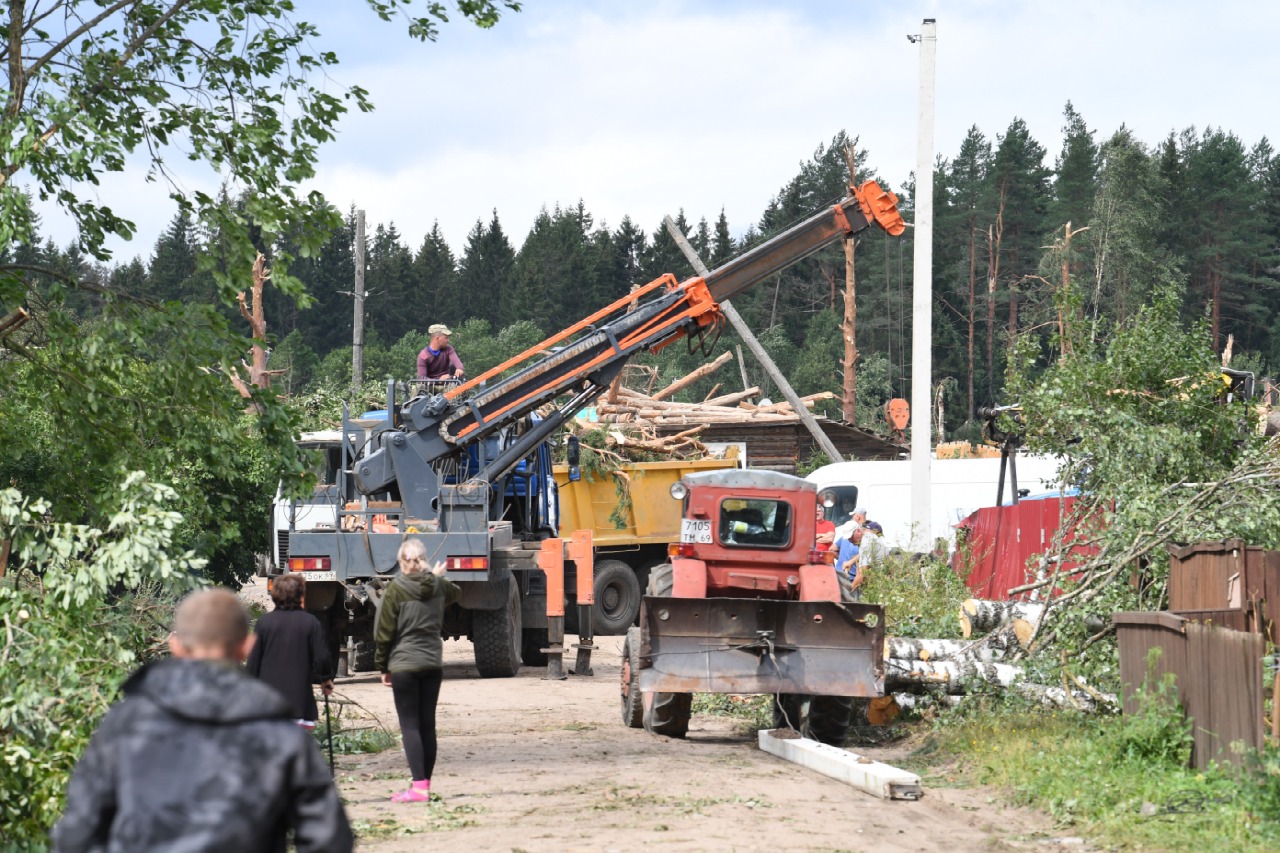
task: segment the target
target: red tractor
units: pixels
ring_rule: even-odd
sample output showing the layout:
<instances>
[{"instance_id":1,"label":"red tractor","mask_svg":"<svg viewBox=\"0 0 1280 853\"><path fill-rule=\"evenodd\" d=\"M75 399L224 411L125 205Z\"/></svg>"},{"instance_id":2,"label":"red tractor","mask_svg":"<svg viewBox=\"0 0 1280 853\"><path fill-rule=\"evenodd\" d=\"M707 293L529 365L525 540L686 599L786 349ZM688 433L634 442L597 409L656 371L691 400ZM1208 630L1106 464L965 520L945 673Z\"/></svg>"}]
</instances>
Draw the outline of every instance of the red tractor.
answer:
<instances>
[{"instance_id":1,"label":"red tractor","mask_svg":"<svg viewBox=\"0 0 1280 853\"><path fill-rule=\"evenodd\" d=\"M683 737L688 731L693 693L774 694L774 723L822 742L841 745L849 727L853 698L883 695L883 608L849 601L833 567L815 547L817 491L813 482L771 471L724 470L689 475L671 486L672 497L683 502L681 541L671 547L671 562L652 569L638 627L629 630L623 648L621 695L623 722L664 736Z\"/></svg>"}]
</instances>

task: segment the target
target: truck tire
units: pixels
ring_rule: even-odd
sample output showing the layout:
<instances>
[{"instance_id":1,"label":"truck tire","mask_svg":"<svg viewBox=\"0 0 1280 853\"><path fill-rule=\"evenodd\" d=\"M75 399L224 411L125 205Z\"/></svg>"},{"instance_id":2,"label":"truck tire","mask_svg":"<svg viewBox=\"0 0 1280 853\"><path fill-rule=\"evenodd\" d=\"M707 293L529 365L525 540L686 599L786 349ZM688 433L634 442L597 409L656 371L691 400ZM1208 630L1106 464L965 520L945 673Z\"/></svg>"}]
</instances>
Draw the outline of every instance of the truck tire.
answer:
<instances>
[{"instance_id":1,"label":"truck tire","mask_svg":"<svg viewBox=\"0 0 1280 853\"><path fill-rule=\"evenodd\" d=\"M522 619L518 587L513 577L509 582L509 590L506 606L495 610L480 610L472 611L474 657L477 669L481 677L512 677L516 675L521 664Z\"/></svg>"},{"instance_id":2,"label":"truck tire","mask_svg":"<svg viewBox=\"0 0 1280 853\"><path fill-rule=\"evenodd\" d=\"M354 644L352 659L349 663L349 669L350 673L370 672L375 669L376 643L372 640L357 640Z\"/></svg>"},{"instance_id":3,"label":"truck tire","mask_svg":"<svg viewBox=\"0 0 1280 853\"><path fill-rule=\"evenodd\" d=\"M595 603L592 608L593 631L595 635L621 635L627 633L627 629L636 623L639 613L641 597L640 585L634 570L627 564L618 560L602 560L595 565L593 581Z\"/></svg>"},{"instance_id":4,"label":"truck tire","mask_svg":"<svg viewBox=\"0 0 1280 853\"><path fill-rule=\"evenodd\" d=\"M522 631L522 643L521 654L523 665L542 667L547 665L548 657L543 650L549 643L546 629L527 628Z\"/></svg>"},{"instance_id":5,"label":"truck tire","mask_svg":"<svg viewBox=\"0 0 1280 853\"><path fill-rule=\"evenodd\" d=\"M621 693L621 703L622 717L624 724L631 728L639 728L643 726L643 703L639 688L640 640L640 628L632 627L627 631L622 650Z\"/></svg>"},{"instance_id":6,"label":"truck tire","mask_svg":"<svg viewBox=\"0 0 1280 853\"><path fill-rule=\"evenodd\" d=\"M830 745L840 747L845 743L852 720L853 699L849 697L793 694L776 694L773 711L774 728L792 727L804 737Z\"/></svg>"},{"instance_id":7,"label":"truck tire","mask_svg":"<svg viewBox=\"0 0 1280 853\"><path fill-rule=\"evenodd\" d=\"M647 732L681 739L687 735L692 709L692 693L652 693L641 695L643 702L643 725ZM646 594L652 597L671 597L674 583L673 568L668 562L652 568Z\"/></svg>"}]
</instances>

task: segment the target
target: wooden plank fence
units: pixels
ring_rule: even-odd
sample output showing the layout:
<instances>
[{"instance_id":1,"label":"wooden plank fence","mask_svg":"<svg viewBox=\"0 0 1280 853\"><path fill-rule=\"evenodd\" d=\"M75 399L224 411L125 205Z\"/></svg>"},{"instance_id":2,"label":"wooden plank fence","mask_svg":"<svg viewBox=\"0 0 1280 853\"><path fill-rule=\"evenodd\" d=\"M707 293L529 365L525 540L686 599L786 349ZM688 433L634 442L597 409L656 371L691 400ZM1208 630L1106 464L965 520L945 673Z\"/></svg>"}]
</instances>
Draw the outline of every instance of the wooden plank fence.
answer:
<instances>
[{"instance_id":1,"label":"wooden plank fence","mask_svg":"<svg viewBox=\"0 0 1280 853\"><path fill-rule=\"evenodd\" d=\"M1192 723L1193 739L1191 766L1205 770L1211 762L1240 764L1244 755L1231 747L1235 742L1259 750L1264 744L1263 712L1264 708L1263 664L1266 641L1263 634L1204 625L1169 612L1125 612L1112 615L1118 634L1123 711L1128 715L1139 710L1133 694L1148 678L1148 653L1153 647L1161 650L1150 671L1156 682L1166 673L1174 673L1181 706Z\"/></svg>"}]
</instances>

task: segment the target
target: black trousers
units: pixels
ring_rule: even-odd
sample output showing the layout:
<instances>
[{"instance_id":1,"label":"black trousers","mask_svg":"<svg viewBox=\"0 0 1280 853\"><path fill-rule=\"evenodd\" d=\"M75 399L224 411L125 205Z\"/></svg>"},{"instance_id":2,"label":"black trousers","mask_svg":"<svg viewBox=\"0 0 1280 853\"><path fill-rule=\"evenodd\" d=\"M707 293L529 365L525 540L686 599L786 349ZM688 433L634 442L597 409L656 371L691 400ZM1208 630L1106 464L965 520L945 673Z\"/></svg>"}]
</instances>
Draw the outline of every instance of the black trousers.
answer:
<instances>
[{"instance_id":1,"label":"black trousers","mask_svg":"<svg viewBox=\"0 0 1280 853\"><path fill-rule=\"evenodd\" d=\"M405 752L414 781L430 780L437 755L436 720L436 708L442 680L442 670L437 669L412 672L391 672L393 695Z\"/></svg>"}]
</instances>

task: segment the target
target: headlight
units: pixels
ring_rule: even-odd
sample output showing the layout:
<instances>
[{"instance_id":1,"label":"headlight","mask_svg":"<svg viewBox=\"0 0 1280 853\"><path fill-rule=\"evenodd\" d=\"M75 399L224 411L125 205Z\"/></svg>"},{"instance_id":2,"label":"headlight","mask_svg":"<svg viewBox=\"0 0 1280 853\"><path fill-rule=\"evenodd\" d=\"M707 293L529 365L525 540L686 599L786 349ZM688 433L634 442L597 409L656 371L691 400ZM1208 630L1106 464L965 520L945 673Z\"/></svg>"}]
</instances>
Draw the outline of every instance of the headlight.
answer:
<instances>
[{"instance_id":1,"label":"headlight","mask_svg":"<svg viewBox=\"0 0 1280 853\"><path fill-rule=\"evenodd\" d=\"M677 500L682 500L686 497L688 490L686 486L683 482L677 481L671 485L670 490L669 489L671 497Z\"/></svg>"},{"instance_id":2,"label":"headlight","mask_svg":"<svg viewBox=\"0 0 1280 853\"><path fill-rule=\"evenodd\" d=\"M822 506L828 508L835 506L836 502L834 493L829 491L824 491L819 496L819 500Z\"/></svg>"}]
</instances>

